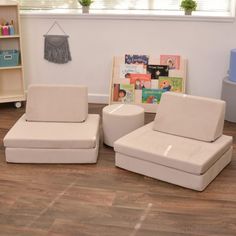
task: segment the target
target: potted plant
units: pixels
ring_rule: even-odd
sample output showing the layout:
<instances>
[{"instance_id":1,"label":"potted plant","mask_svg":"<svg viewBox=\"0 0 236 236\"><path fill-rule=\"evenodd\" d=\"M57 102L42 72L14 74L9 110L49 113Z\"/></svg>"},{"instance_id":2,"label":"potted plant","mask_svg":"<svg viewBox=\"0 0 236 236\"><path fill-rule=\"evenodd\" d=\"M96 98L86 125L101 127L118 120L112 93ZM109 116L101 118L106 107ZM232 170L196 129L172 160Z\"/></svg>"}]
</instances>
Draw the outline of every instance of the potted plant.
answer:
<instances>
[{"instance_id":1,"label":"potted plant","mask_svg":"<svg viewBox=\"0 0 236 236\"><path fill-rule=\"evenodd\" d=\"M180 5L182 9L186 10L185 11L185 15L191 15L193 10L194 11L195 11L197 7L197 2L193 0L182 0L181 5Z\"/></svg>"},{"instance_id":2,"label":"potted plant","mask_svg":"<svg viewBox=\"0 0 236 236\"><path fill-rule=\"evenodd\" d=\"M89 13L89 11L90 5L94 2L91 0L79 0L80 5L81 3L82 8L82 12L85 13Z\"/></svg>"}]
</instances>

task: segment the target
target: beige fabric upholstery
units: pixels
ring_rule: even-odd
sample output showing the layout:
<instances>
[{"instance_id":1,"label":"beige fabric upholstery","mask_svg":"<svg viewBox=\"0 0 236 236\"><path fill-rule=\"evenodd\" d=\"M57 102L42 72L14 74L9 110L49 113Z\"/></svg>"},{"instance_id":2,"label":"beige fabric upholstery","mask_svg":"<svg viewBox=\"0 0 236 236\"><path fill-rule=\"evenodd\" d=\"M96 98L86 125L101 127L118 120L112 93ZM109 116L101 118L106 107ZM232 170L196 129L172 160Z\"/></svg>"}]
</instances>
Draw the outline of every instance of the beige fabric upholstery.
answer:
<instances>
[{"instance_id":1,"label":"beige fabric upholstery","mask_svg":"<svg viewBox=\"0 0 236 236\"><path fill-rule=\"evenodd\" d=\"M96 114L88 115L88 111L87 88L80 86L56 85L32 85L29 89L26 108L26 112L9 131L4 138L5 153L7 162L22 163L96 163L99 149L99 121L100 117Z\"/></svg>"},{"instance_id":2,"label":"beige fabric upholstery","mask_svg":"<svg viewBox=\"0 0 236 236\"><path fill-rule=\"evenodd\" d=\"M232 156L232 137L224 135L222 133L224 122L225 103L223 101L168 92L163 94L156 116L155 121L132 132L117 140L114 144L114 148L116 152L116 166L135 172L185 187L200 191L204 190L208 184L212 181L231 160Z\"/></svg>"},{"instance_id":3,"label":"beige fabric upholstery","mask_svg":"<svg viewBox=\"0 0 236 236\"><path fill-rule=\"evenodd\" d=\"M198 175L202 174L208 170L232 145L232 137L223 135L214 142L210 143L186 138L155 131L152 129L153 125L153 122L146 125L116 141L114 148L116 152L127 155L134 158L158 164L186 172Z\"/></svg>"},{"instance_id":4,"label":"beige fabric upholstery","mask_svg":"<svg viewBox=\"0 0 236 236\"><path fill-rule=\"evenodd\" d=\"M16 163L96 163L97 161L98 152L99 148L99 137L97 137L97 140L96 145L94 148L86 149L53 149L31 148L6 148L6 160L7 162Z\"/></svg>"},{"instance_id":5,"label":"beige fabric upholstery","mask_svg":"<svg viewBox=\"0 0 236 236\"><path fill-rule=\"evenodd\" d=\"M153 128L154 130L176 135L210 142L213 141L222 135L223 127L224 123L225 107L225 102L221 100L199 97L183 94L167 92L162 95L161 101L158 108Z\"/></svg>"},{"instance_id":6,"label":"beige fabric upholstery","mask_svg":"<svg viewBox=\"0 0 236 236\"><path fill-rule=\"evenodd\" d=\"M61 122L82 122L87 119L88 111L88 102L87 87L82 86L70 85L31 85L28 89L27 101L26 108L26 120L30 121Z\"/></svg>"},{"instance_id":7,"label":"beige fabric upholstery","mask_svg":"<svg viewBox=\"0 0 236 236\"><path fill-rule=\"evenodd\" d=\"M80 123L70 123L42 122L29 122L25 120L25 114L20 118L7 134L4 139L4 143L5 147L24 148L44 148L73 149L84 149L95 148L96 144L96 139L98 135L99 131L99 115L92 114L88 116L87 121Z\"/></svg>"},{"instance_id":8,"label":"beige fabric upholstery","mask_svg":"<svg viewBox=\"0 0 236 236\"><path fill-rule=\"evenodd\" d=\"M113 143L118 139L123 136L140 127L144 125L144 109L141 107L135 105L123 104L115 104L104 107L103 112L103 133L104 143L108 145L113 147Z\"/></svg>"},{"instance_id":9,"label":"beige fabric upholstery","mask_svg":"<svg viewBox=\"0 0 236 236\"><path fill-rule=\"evenodd\" d=\"M230 163L232 155L233 148L231 147L202 175L197 175L190 173L178 170L177 169L151 162L146 161L123 154L116 152L116 166L141 174L154 178L174 184L184 187L199 191L203 191L207 186L222 170L225 167Z\"/></svg>"}]
</instances>

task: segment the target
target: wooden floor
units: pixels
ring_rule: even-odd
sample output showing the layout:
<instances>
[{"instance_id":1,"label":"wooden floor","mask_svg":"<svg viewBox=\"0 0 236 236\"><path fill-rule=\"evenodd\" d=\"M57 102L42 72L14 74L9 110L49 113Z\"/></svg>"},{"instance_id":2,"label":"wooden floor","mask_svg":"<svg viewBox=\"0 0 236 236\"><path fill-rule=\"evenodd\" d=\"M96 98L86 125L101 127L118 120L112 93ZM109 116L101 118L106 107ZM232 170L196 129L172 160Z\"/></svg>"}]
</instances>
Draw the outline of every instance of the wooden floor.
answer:
<instances>
[{"instance_id":1,"label":"wooden floor","mask_svg":"<svg viewBox=\"0 0 236 236\"><path fill-rule=\"evenodd\" d=\"M10 104L0 104L0 236L12 235L17 236L39 236L43 235L62 236L172 236L236 236L236 124L226 122L224 133L234 136L234 152L233 160L209 186L204 192L200 193L119 169L114 166L114 150L102 144L102 136L101 141L99 159L97 165L42 165L20 164L6 164L2 139L14 123L24 113L24 108L16 109ZM90 113L101 113L103 105L90 105ZM145 117L147 123L155 117L151 113Z\"/></svg>"}]
</instances>

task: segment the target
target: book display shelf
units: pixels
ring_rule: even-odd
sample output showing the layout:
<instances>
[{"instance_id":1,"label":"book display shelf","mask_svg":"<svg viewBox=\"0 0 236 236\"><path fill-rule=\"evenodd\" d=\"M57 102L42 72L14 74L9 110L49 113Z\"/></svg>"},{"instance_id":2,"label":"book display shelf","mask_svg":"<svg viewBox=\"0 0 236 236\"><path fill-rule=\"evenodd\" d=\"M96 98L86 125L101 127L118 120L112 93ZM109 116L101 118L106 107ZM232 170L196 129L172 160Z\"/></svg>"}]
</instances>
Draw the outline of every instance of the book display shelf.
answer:
<instances>
[{"instance_id":1,"label":"book display shelf","mask_svg":"<svg viewBox=\"0 0 236 236\"><path fill-rule=\"evenodd\" d=\"M113 69L110 87L110 95L109 102L110 104L121 103L134 104L142 106L145 110L145 112L151 112L155 113L161 98L162 93L169 91L183 93L185 93L186 83L187 60L178 55L162 55L155 57L144 55L135 55L127 54L123 56L115 56L113 59Z\"/></svg>"},{"instance_id":2,"label":"book display shelf","mask_svg":"<svg viewBox=\"0 0 236 236\"><path fill-rule=\"evenodd\" d=\"M21 102L25 100L24 81L24 74L22 54L21 41L20 19L19 14L19 7L17 3L12 1L1 1L0 4L0 103L9 102L14 102L16 107L21 107Z\"/></svg>"}]
</instances>

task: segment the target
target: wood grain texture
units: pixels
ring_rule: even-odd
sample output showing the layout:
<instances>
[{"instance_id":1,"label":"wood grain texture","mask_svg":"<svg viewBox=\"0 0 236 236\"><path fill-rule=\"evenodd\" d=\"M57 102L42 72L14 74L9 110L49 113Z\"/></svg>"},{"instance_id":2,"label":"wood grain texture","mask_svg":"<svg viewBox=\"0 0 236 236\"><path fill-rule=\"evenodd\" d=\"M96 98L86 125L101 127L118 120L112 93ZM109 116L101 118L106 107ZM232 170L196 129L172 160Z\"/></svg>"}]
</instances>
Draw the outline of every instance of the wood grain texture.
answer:
<instances>
[{"instance_id":1,"label":"wood grain texture","mask_svg":"<svg viewBox=\"0 0 236 236\"><path fill-rule=\"evenodd\" d=\"M233 160L207 188L204 192L197 192L123 170L115 167L114 162L115 155L113 149L103 144L101 131L99 159L97 165L66 165L56 164L52 165L40 164L9 164L5 163L4 149L2 140L7 132L24 112L24 108L16 109L10 104L0 104L0 236L16 235L29 236L41 236L45 235L60 236L160 236L236 236L236 123L225 122L224 134L234 136L234 143ZM88 112L101 114L104 105L90 104ZM146 114L145 120L147 124L154 119L154 114Z\"/></svg>"}]
</instances>

